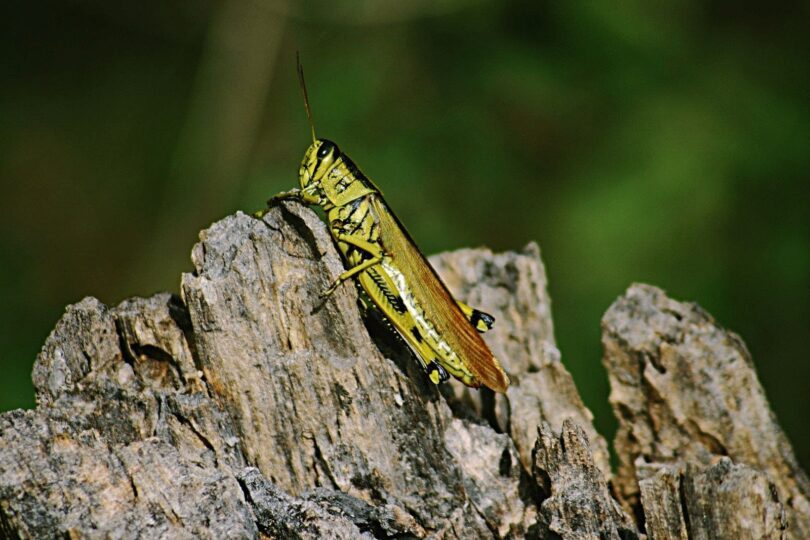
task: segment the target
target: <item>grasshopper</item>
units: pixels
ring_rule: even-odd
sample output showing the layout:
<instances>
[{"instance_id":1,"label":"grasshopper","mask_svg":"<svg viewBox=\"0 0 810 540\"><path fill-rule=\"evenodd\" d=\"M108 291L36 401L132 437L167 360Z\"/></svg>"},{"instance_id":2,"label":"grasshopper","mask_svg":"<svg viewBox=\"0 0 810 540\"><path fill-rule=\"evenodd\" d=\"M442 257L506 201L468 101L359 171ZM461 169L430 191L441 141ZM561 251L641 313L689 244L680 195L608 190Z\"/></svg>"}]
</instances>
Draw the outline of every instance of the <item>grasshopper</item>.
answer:
<instances>
[{"instance_id":1,"label":"grasshopper","mask_svg":"<svg viewBox=\"0 0 810 540\"><path fill-rule=\"evenodd\" d=\"M365 294L410 347L431 381L438 385L452 376L468 386L476 388L484 385L498 392L505 392L509 384L508 377L479 334L491 328L494 322L492 316L455 299L421 252L384 199L381 192L332 141L317 138L300 60L298 66L299 81L312 134L312 143L307 149L299 169L300 188L280 193L269 200L268 206L280 200L294 200L304 204L320 206L326 214L329 230L338 248L347 269L320 295L325 302L345 280L356 279Z\"/></svg>"}]
</instances>

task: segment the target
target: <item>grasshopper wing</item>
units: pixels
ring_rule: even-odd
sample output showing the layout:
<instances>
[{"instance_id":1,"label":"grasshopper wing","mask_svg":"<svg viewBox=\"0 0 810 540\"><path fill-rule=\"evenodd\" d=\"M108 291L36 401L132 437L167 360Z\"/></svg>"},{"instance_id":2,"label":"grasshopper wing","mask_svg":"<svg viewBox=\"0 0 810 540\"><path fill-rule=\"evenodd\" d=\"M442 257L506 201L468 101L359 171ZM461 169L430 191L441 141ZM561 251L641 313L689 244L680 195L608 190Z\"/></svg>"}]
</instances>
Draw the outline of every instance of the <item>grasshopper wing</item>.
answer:
<instances>
[{"instance_id":1,"label":"grasshopper wing","mask_svg":"<svg viewBox=\"0 0 810 540\"><path fill-rule=\"evenodd\" d=\"M380 195L372 195L371 200L372 211L380 228L380 240L386 252L391 256L406 279L415 299L422 307L439 333L479 382L498 392L505 392L510 381L499 363L478 333L470 323L436 272L417 248L408 233L387 205Z\"/></svg>"}]
</instances>

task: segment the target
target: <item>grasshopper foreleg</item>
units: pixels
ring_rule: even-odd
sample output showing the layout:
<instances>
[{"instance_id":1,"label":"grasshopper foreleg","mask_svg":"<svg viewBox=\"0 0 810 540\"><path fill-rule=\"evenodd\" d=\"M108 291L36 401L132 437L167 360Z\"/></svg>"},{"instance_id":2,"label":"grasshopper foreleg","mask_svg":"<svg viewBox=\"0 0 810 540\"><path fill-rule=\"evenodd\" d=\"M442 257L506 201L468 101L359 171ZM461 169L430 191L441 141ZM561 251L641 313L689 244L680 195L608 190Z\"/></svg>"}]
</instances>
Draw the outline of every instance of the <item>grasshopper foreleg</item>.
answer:
<instances>
[{"instance_id":1,"label":"grasshopper foreleg","mask_svg":"<svg viewBox=\"0 0 810 540\"><path fill-rule=\"evenodd\" d=\"M359 238L343 234L338 234L337 240L351 245L371 255L371 258L367 259L359 264L344 272L334 281L332 285L321 294L321 298L326 299L333 294L340 285L347 280L365 270L380 263L385 254L381 248L377 245Z\"/></svg>"},{"instance_id":2,"label":"grasshopper foreleg","mask_svg":"<svg viewBox=\"0 0 810 540\"><path fill-rule=\"evenodd\" d=\"M365 270L380 263L382 261L382 257L375 257L366 260L354 267L342 273L333 283L330 287L320 294L321 298L326 299L333 294L340 285L347 280Z\"/></svg>"},{"instance_id":3,"label":"grasshopper foreleg","mask_svg":"<svg viewBox=\"0 0 810 540\"><path fill-rule=\"evenodd\" d=\"M305 196L300 188L295 188L288 191L284 191L279 193L268 199L267 204L269 207L281 201L288 200L294 200L300 202L305 202Z\"/></svg>"},{"instance_id":4,"label":"grasshopper foreleg","mask_svg":"<svg viewBox=\"0 0 810 540\"><path fill-rule=\"evenodd\" d=\"M319 200L317 196L307 191L297 188L292 189L292 190L281 192L268 199L267 204L268 207L262 210L256 211L253 215L258 218L262 218L269 210L273 206L282 201L292 200L307 205L319 204Z\"/></svg>"},{"instance_id":5,"label":"grasshopper foreleg","mask_svg":"<svg viewBox=\"0 0 810 540\"><path fill-rule=\"evenodd\" d=\"M337 234L337 241L346 243L364 251L374 257L378 257L382 258L386 254L379 245L356 237L344 234Z\"/></svg>"}]
</instances>

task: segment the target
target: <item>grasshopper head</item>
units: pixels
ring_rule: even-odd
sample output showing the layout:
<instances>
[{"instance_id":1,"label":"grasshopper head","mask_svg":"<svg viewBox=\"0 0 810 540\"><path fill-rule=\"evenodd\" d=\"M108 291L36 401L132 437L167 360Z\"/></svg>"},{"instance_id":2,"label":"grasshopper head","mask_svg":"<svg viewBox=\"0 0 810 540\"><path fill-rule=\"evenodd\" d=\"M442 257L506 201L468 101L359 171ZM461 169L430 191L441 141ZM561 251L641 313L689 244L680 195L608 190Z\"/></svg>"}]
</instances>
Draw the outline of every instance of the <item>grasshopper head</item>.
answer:
<instances>
[{"instance_id":1,"label":"grasshopper head","mask_svg":"<svg viewBox=\"0 0 810 540\"><path fill-rule=\"evenodd\" d=\"M310 184L314 182L319 183L324 176L331 168L341 155L337 145L331 141L324 139L316 139L307 149L299 171L299 178L302 188L306 188Z\"/></svg>"}]
</instances>

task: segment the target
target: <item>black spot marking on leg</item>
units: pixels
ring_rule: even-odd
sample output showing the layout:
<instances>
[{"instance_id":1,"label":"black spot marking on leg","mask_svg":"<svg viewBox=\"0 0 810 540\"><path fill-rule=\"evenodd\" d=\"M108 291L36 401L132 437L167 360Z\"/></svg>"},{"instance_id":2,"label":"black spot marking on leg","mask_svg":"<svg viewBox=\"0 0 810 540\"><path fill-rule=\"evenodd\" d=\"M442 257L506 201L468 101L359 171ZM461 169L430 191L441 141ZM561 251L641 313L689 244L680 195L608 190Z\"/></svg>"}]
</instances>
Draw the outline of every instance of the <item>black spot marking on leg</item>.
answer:
<instances>
[{"instance_id":1,"label":"black spot marking on leg","mask_svg":"<svg viewBox=\"0 0 810 540\"><path fill-rule=\"evenodd\" d=\"M483 322L487 329L491 329L495 321L494 317L488 314L477 309L473 309L470 321L475 328L478 329L478 323Z\"/></svg>"},{"instance_id":2,"label":"black spot marking on leg","mask_svg":"<svg viewBox=\"0 0 810 540\"><path fill-rule=\"evenodd\" d=\"M449 375L447 371L439 364L437 360L434 360L426 366L426 370L429 376L433 374L434 372L438 372L439 379L439 383L443 383L449 379Z\"/></svg>"},{"instance_id":3,"label":"black spot marking on leg","mask_svg":"<svg viewBox=\"0 0 810 540\"><path fill-rule=\"evenodd\" d=\"M423 338L421 334L418 329L414 326L410 330L412 334L417 341L417 342L421 343L423 342Z\"/></svg>"}]
</instances>

